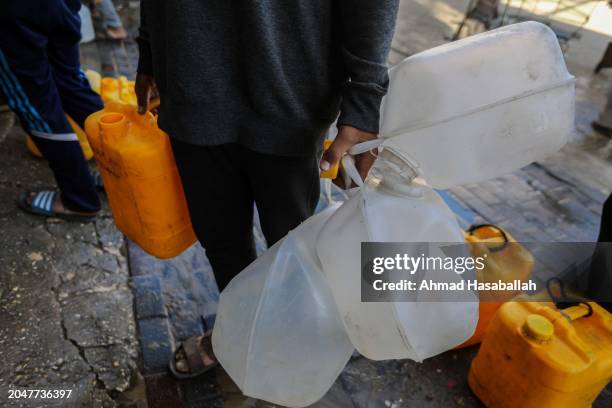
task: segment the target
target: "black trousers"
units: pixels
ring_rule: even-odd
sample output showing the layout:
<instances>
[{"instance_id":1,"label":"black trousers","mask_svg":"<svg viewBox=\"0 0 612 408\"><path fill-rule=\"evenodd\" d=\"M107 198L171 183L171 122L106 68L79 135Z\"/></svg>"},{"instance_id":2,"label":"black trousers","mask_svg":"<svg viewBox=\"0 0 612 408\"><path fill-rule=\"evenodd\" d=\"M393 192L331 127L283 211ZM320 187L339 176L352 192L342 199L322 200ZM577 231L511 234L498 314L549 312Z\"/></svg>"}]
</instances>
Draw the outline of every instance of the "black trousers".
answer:
<instances>
[{"instance_id":1,"label":"black trousers","mask_svg":"<svg viewBox=\"0 0 612 408\"><path fill-rule=\"evenodd\" d=\"M100 203L93 179L76 135L66 118L67 113L82 128L86 117L103 108L102 100L90 87L89 83L81 71L79 58L80 20L78 12L82 4L77 0L29 0L25 1L0 1L0 94L4 94L10 108L19 116L22 126L32 137L33 141L45 158L54 174L65 207L73 211L94 212L100 210Z\"/></svg>"},{"instance_id":2,"label":"black trousers","mask_svg":"<svg viewBox=\"0 0 612 408\"><path fill-rule=\"evenodd\" d=\"M600 231L598 239L598 242L612 242L612 193L607 199L603 207L601 221Z\"/></svg>"},{"instance_id":3,"label":"black trousers","mask_svg":"<svg viewBox=\"0 0 612 408\"><path fill-rule=\"evenodd\" d=\"M600 231L598 239L599 244L594 253L590 270L587 289L587 297L595 300L608 311L612 312L612 195L610 195L604 204L602 213Z\"/></svg>"},{"instance_id":4,"label":"black trousers","mask_svg":"<svg viewBox=\"0 0 612 408\"><path fill-rule=\"evenodd\" d=\"M229 281L256 258L253 233L254 203L257 207L263 233L270 247L304 220L313 214L319 198L319 181L318 158L315 154L305 157L285 157L254 152L236 144L228 144L216 146L197 146L172 139L172 145L195 232L211 263L219 290L223 290Z\"/></svg>"}]
</instances>

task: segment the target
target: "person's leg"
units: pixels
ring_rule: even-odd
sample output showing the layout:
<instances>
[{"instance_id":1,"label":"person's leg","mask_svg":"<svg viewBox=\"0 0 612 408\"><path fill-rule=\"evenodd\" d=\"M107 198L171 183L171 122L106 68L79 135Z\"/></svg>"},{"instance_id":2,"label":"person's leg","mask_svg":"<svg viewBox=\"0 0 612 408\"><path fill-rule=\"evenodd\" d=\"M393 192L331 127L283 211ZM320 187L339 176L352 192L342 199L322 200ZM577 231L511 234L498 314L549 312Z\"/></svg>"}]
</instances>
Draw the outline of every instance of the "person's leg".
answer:
<instances>
[{"instance_id":1,"label":"person's leg","mask_svg":"<svg viewBox=\"0 0 612 408\"><path fill-rule=\"evenodd\" d=\"M194 229L209 258L220 290L224 289L231 279L256 258L253 237L253 196L257 202L262 228L267 241L271 245L312 214L316 206L319 193L318 161L316 157L300 158L290 158L256 153L233 144L211 147L199 147L173 140L172 145L189 208ZM182 341L169 362L170 370L176 378L184 378L202 374L217 364L211 345L211 331L206 334Z\"/></svg>"},{"instance_id":2,"label":"person's leg","mask_svg":"<svg viewBox=\"0 0 612 408\"><path fill-rule=\"evenodd\" d=\"M257 207L263 233L269 246L281 239L291 230L313 214L319 198L320 185L319 181L318 158L314 155L302 157L287 157L254 152L243 148L246 166L249 170L249 178Z\"/></svg>"},{"instance_id":3,"label":"person's leg","mask_svg":"<svg viewBox=\"0 0 612 408\"><path fill-rule=\"evenodd\" d=\"M121 19L116 10L112 0L103 0L96 6L102 16L105 28L111 27L115 28L122 27L122 23Z\"/></svg>"},{"instance_id":4,"label":"person's leg","mask_svg":"<svg viewBox=\"0 0 612 408\"><path fill-rule=\"evenodd\" d=\"M604 203L602 212L600 230L598 242L612 242L612 193Z\"/></svg>"},{"instance_id":5,"label":"person's leg","mask_svg":"<svg viewBox=\"0 0 612 408\"><path fill-rule=\"evenodd\" d=\"M100 4L96 5L103 19L103 23L107 33L111 38L117 40L124 39L127 37L127 33L123 27L121 19L116 10L112 0L102 0Z\"/></svg>"},{"instance_id":6,"label":"person's leg","mask_svg":"<svg viewBox=\"0 0 612 408\"><path fill-rule=\"evenodd\" d=\"M241 164L237 145L230 144L206 147L197 146L172 139L172 145L176 162L182 182L194 230L198 239L205 250L212 267L220 292L230 281L236 275L256 258L253 236L253 200L251 190Z\"/></svg>"},{"instance_id":7,"label":"person's leg","mask_svg":"<svg viewBox=\"0 0 612 408\"><path fill-rule=\"evenodd\" d=\"M598 121L601 125L607 127L608 129L612 129L612 83L609 83L609 87L607 101L606 105L603 111L600 113Z\"/></svg>"},{"instance_id":8,"label":"person's leg","mask_svg":"<svg viewBox=\"0 0 612 408\"><path fill-rule=\"evenodd\" d=\"M612 81L609 86L607 101L606 105L604 109L600 114L597 120L592 123L594 129L605 136L612 138Z\"/></svg>"},{"instance_id":9,"label":"person's leg","mask_svg":"<svg viewBox=\"0 0 612 408\"><path fill-rule=\"evenodd\" d=\"M49 37L46 49L53 79L58 90L64 112L69 115L82 129L87 117L93 113L103 109L104 105L99 95L94 92L81 68L77 33L79 29L78 23L67 16L62 29L52 33ZM72 34L68 31L67 27L72 27Z\"/></svg>"},{"instance_id":10,"label":"person's leg","mask_svg":"<svg viewBox=\"0 0 612 408\"><path fill-rule=\"evenodd\" d=\"M600 231L598 239L598 245L593 255L590 271L588 278L588 285L586 293L587 297L596 301L610 312L612 312L612 193L604 204L602 213Z\"/></svg>"},{"instance_id":11,"label":"person's leg","mask_svg":"<svg viewBox=\"0 0 612 408\"><path fill-rule=\"evenodd\" d=\"M71 128L64 114L60 97L47 56L47 46L49 42L49 34L58 23L62 23L65 13L69 12L62 1L52 1L53 5L42 1L41 6L49 8L43 17L31 13L31 10L20 9L18 4L13 2L8 6L1 9L3 16L0 20L0 88L6 96L10 106L18 115L25 130L31 135L34 142L48 162L53 172L60 191L62 206L67 210L86 213L94 213L100 210L100 202L88 167L76 135ZM31 21L30 18L45 18L45 21ZM78 32L74 38L77 43L80 36ZM71 33L72 28L61 27Z\"/></svg>"}]
</instances>

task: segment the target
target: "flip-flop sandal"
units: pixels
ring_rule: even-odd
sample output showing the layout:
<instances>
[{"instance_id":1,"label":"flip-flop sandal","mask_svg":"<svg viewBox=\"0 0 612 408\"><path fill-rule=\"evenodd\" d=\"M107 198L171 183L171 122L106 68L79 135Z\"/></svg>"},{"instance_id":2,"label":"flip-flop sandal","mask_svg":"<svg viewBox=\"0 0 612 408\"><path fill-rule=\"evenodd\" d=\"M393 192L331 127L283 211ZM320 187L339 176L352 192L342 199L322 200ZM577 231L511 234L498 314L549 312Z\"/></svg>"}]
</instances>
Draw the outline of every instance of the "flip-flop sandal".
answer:
<instances>
[{"instance_id":1,"label":"flip-flop sandal","mask_svg":"<svg viewBox=\"0 0 612 408\"><path fill-rule=\"evenodd\" d=\"M168 365L171 373L177 379L188 379L197 377L209 371L219 365L214 354L210 340L213 331L207 331L204 335L200 336L191 337L181 343L172 355ZM189 369L189 372L184 372L177 369L176 362L178 353L182 353ZM205 364L202 358L201 349L215 363ZM202 340L208 339L207 342Z\"/></svg>"},{"instance_id":2,"label":"flip-flop sandal","mask_svg":"<svg viewBox=\"0 0 612 408\"><path fill-rule=\"evenodd\" d=\"M53 210L53 206L57 193L56 191L41 191L36 193L32 192L25 192L21 194L17 202L19 208L31 214L62 219L67 221L86 222L90 222L94 220L97 214L88 215L84 214L59 212ZM30 201L28 200L32 197Z\"/></svg>"}]
</instances>

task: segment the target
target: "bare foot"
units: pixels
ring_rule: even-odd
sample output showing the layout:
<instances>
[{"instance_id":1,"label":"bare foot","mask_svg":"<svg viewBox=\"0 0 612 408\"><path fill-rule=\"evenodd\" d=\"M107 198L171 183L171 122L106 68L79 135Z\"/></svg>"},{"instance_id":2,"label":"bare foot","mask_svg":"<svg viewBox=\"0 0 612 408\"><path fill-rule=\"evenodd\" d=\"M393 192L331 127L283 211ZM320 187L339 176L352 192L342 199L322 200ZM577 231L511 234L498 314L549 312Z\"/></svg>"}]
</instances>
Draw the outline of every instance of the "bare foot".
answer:
<instances>
[{"instance_id":1,"label":"bare foot","mask_svg":"<svg viewBox=\"0 0 612 408\"><path fill-rule=\"evenodd\" d=\"M212 349L211 338L212 331L208 331L203 336L191 337L182 342L178 349L175 352L169 365L171 371L175 377L180 379L185 378L192 378L202 374L217 366L218 362Z\"/></svg>"},{"instance_id":2,"label":"bare foot","mask_svg":"<svg viewBox=\"0 0 612 408\"><path fill-rule=\"evenodd\" d=\"M209 356L210 351L207 353L205 346L201 343L206 342L210 343L210 337L200 336L198 344L199 345L198 350L202 361L205 367L211 366L217 363L217 362L213 357ZM175 358L177 371L185 373L189 373L190 369L188 365L187 358L183 349L181 349L176 352Z\"/></svg>"}]
</instances>

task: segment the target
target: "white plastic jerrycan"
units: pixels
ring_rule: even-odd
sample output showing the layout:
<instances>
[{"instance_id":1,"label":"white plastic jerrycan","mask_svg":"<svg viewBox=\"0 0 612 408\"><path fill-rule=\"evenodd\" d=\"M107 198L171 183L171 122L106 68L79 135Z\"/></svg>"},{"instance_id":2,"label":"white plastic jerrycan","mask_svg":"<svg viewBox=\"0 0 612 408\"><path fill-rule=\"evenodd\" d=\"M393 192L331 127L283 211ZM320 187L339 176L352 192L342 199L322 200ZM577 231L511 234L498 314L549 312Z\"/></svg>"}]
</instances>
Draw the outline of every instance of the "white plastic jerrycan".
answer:
<instances>
[{"instance_id":1,"label":"white plastic jerrycan","mask_svg":"<svg viewBox=\"0 0 612 408\"><path fill-rule=\"evenodd\" d=\"M330 218L319 234L316 249L347 332L354 347L363 355L374 360L407 358L419 361L446 351L467 340L475 330L478 318L478 304L475 296L471 296L460 302L450 302L440 291L421 291L408 302L395 301L383 302L361 302L362 284L360 251L362 242L410 242L429 243L427 256L445 258L439 244L464 243L463 233L453 213L438 195L428 186L421 181L412 179L414 175L410 168L383 151L371 172L381 174L381 178L370 177ZM458 283L463 278L452 270L448 271L431 269L424 272L420 279ZM417 258L423 254L416 246L408 255Z\"/></svg>"},{"instance_id":2,"label":"white plastic jerrycan","mask_svg":"<svg viewBox=\"0 0 612 408\"><path fill-rule=\"evenodd\" d=\"M559 149L565 144L574 130L574 78L568 73L557 38L550 28L538 22L524 22L490 31L437 47L409 57L390 70L390 86L381 108L381 137L386 139L384 145L420 168L428 184L436 188L447 188L458 185L493 178L515 170Z\"/></svg>"},{"instance_id":3,"label":"white plastic jerrycan","mask_svg":"<svg viewBox=\"0 0 612 408\"><path fill-rule=\"evenodd\" d=\"M477 320L477 302L472 302L411 302L361 303L360 243L367 241L390 242L463 242L461 231L452 213L430 187L444 188L488 179L513 171L563 147L574 129L574 78L568 74L556 37L548 27L533 21L505 27L432 49L410 57L390 71L390 91L383 103L381 117L382 150L376 164L383 181L371 178L330 219L318 236L317 252L351 341L359 352L373 359L410 358L418 361L454 347L471 335ZM351 174L350 156L343 159L346 174ZM422 176L426 183L419 182L416 176Z\"/></svg>"},{"instance_id":4,"label":"white plastic jerrycan","mask_svg":"<svg viewBox=\"0 0 612 408\"><path fill-rule=\"evenodd\" d=\"M212 341L215 354L223 367L245 395L285 406L302 407L316 402L328 391L348 361L354 349L345 331L339 314L315 253L315 240L321 228L338 206L327 209L308 219L262 255L232 280L221 294Z\"/></svg>"}]
</instances>

